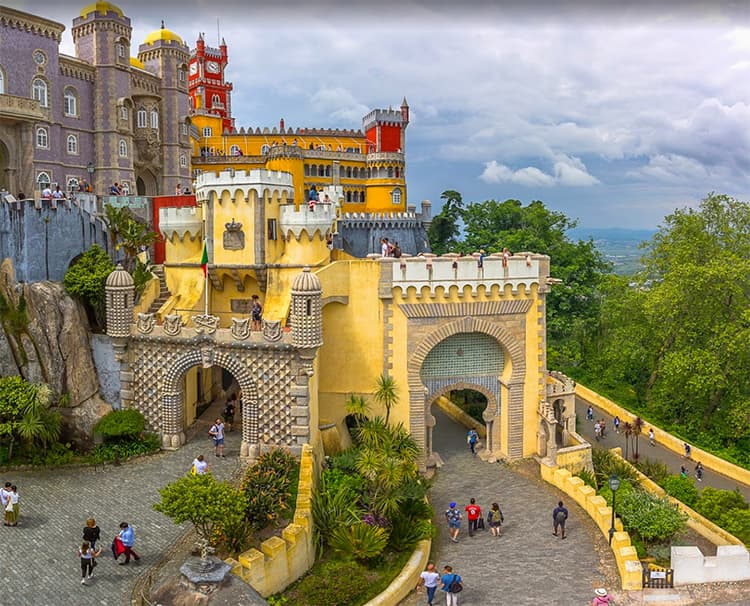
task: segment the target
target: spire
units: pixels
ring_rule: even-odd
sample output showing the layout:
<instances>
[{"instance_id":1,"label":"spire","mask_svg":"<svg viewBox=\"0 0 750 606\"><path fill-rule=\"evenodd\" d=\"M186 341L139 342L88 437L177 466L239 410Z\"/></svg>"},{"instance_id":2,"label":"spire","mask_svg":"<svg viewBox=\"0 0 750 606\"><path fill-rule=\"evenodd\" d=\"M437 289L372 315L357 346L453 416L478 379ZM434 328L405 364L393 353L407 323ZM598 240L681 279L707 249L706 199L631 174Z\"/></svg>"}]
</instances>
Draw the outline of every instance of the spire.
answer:
<instances>
[{"instance_id":1,"label":"spire","mask_svg":"<svg viewBox=\"0 0 750 606\"><path fill-rule=\"evenodd\" d=\"M161 20L161 29L165 29L165 24L164 20Z\"/></svg>"},{"instance_id":2,"label":"spire","mask_svg":"<svg viewBox=\"0 0 750 606\"><path fill-rule=\"evenodd\" d=\"M401 107L403 110L403 108L407 108L409 107L405 96L404 96Z\"/></svg>"}]
</instances>

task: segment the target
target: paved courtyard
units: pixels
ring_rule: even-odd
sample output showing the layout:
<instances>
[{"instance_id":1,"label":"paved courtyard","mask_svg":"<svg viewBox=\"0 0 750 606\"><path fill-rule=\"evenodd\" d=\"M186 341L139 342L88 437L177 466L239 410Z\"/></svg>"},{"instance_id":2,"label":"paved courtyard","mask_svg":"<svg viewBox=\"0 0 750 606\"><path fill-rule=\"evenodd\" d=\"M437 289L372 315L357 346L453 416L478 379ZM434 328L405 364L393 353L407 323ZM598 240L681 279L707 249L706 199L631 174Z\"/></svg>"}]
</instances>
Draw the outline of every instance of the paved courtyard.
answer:
<instances>
[{"instance_id":1,"label":"paved courtyard","mask_svg":"<svg viewBox=\"0 0 750 606\"><path fill-rule=\"evenodd\" d=\"M167 483L188 472L193 458L203 452L219 479L228 478L237 467L241 436L238 430L227 435L226 460L214 457L207 431L209 423L220 409L217 403L198 420L187 447L174 452L167 452L119 466L42 471L0 472L0 480L14 482L19 488L21 520L18 528L3 527L0 531L0 569L3 579L3 603L8 605L73 606L92 604L99 606L122 605L126 603L137 576L157 561L184 529L175 526L170 519L152 510L152 504L159 500L158 490ZM88 517L95 517L101 529L103 551L93 578L86 587L80 584L80 567L76 551L80 545L82 529ZM143 559L137 564L117 566L109 548L122 520L134 525L136 536L135 549Z\"/></svg>"},{"instance_id":2,"label":"paved courtyard","mask_svg":"<svg viewBox=\"0 0 750 606\"><path fill-rule=\"evenodd\" d=\"M594 528L584 511L555 489L538 479L501 464L489 464L471 456L466 445L466 431L433 408L437 421L434 434L434 445L445 463L437 475L431 498L438 515L439 532L433 543L433 559L441 570L448 563L463 577L465 588L460 597L461 606L485 606L506 604L516 606L543 604L547 606L576 606L590 603L595 587L605 585L614 568L614 560L603 537ZM442 513L454 499L462 510L473 496L485 513L493 501L498 501L506 518L501 538L492 537L487 530L469 538L464 519L458 545L450 542ZM568 538L562 540L552 535L552 510L561 498L571 512L567 527ZM411 594L401 606L426 605L424 594ZM438 591L435 604L445 604L444 592Z\"/></svg>"}]
</instances>

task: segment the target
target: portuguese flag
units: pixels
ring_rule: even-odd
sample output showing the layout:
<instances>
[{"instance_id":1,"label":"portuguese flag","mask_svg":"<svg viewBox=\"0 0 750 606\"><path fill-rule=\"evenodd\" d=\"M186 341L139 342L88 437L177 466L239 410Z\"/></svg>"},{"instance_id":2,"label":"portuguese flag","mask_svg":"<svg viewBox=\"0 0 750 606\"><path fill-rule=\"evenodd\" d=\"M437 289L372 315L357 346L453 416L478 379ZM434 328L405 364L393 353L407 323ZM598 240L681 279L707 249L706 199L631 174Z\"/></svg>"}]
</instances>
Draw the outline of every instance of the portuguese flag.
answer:
<instances>
[{"instance_id":1,"label":"portuguese flag","mask_svg":"<svg viewBox=\"0 0 750 606\"><path fill-rule=\"evenodd\" d=\"M201 264L203 272L205 279L207 276L207 269L208 259L207 248L205 240L204 239L204 243L203 250L201 260Z\"/></svg>"}]
</instances>

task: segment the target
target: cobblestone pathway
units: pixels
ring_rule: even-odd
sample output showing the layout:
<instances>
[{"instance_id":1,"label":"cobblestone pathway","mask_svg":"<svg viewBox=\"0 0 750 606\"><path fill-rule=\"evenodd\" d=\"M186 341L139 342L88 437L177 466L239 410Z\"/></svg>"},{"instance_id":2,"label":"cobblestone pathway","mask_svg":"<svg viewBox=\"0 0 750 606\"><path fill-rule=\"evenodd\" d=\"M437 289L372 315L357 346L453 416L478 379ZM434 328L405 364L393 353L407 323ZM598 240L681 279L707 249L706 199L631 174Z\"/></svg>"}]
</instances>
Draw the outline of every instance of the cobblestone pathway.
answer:
<instances>
[{"instance_id":1,"label":"cobblestone pathway","mask_svg":"<svg viewBox=\"0 0 750 606\"><path fill-rule=\"evenodd\" d=\"M432 558L441 570L448 563L463 577L465 588L460 597L461 606L518 606L542 604L546 606L576 606L590 603L595 587L605 585L607 576L611 579L615 560L606 550L606 541L596 533L585 512L558 491L540 480L515 471L509 466L486 463L472 457L467 449L464 429L433 409L437 422L434 434L435 449L441 454L444 464L437 475L430 499L438 514L439 533L433 543ZM506 520L501 538L492 537L487 529L469 538L464 518L458 544L450 543L442 513L454 499L462 510L473 495L485 513L493 501L499 501ZM568 537L564 541L552 535L552 510L561 498L571 512L567 527ZM401 606L426 605L424 594L411 594ZM438 590L435 606L445 603L445 594ZM600 553L604 553L604 565L600 560Z\"/></svg>"},{"instance_id":2,"label":"cobblestone pathway","mask_svg":"<svg viewBox=\"0 0 750 606\"><path fill-rule=\"evenodd\" d=\"M237 469L241 436L238 429L227 435L226 459L215 459L206 429L221 407L215 405L196 422L187 446L175 452L167 452L119 466L46 471L0 472L0 480L13 482L19 486L21 520L18 528L3 527L0 531L0 568L3 580L3 603L12 606L78 606L82 604L105 606L126 604L137 576L160 559L161 555L184 530L151 507L159 499L158 490L168 482L187 472L194 457L201 453L205 455L217 477L225 479ZM93 578L86 587L80 584L80 567L76 551L81 542L81 532L87 517L95 517L102 531L102 553ZM137 532L135 548L141 557L140 563L123 566L116 565L109 548L121 521L129 521Z\"/></svg>"}]
</instances>

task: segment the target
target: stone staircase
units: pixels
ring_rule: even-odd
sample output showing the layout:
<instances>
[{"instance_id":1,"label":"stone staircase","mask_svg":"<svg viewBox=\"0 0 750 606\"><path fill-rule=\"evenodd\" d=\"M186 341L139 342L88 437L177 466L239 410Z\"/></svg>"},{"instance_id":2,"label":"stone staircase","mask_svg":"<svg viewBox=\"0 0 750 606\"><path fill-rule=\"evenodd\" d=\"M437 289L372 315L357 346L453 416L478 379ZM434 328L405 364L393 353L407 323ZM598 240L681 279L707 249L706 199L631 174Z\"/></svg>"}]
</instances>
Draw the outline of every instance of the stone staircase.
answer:
<instances>
[{"instance_id":1,"label":"stone staircase","mask_svg":"<svg viewBox=\"0 0 750 606\"><path fill-rule=\"evenodd\" d=\"M159 295L153 302L149 309L149 313L156 313L161 307L172 295L166 285L166 280L163 265L153 265L151 269L152 273L157 276L160 282L160 290Z\"/></svg>"}]
</instances>

